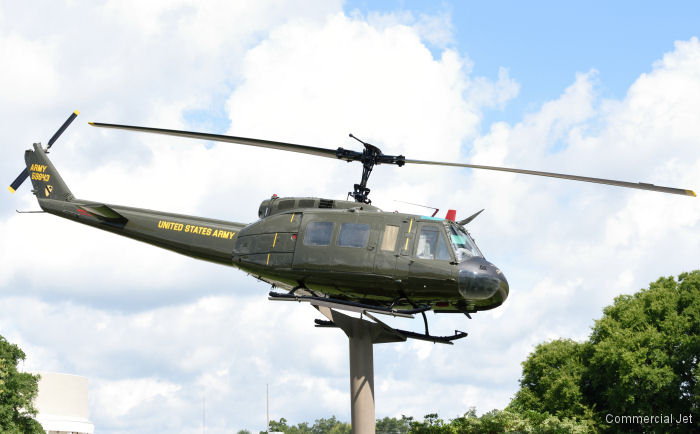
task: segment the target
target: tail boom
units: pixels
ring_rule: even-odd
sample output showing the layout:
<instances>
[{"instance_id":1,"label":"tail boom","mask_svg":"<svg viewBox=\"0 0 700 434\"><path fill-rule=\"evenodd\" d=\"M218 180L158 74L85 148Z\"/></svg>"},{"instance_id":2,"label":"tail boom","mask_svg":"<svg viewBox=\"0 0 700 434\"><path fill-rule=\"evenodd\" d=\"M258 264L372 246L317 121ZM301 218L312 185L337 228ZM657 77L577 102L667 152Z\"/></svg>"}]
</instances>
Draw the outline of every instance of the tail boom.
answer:
<instances>
[{"instance_id":1,"label":"tail boom","mask_svg":"<svg viewBox=\"0 0 700 434\"><path fill-rule=\"evenodd\" d=\"M38 144L34 144L33 149L25 152L26 167L33 186L32 192L37 198L40 206L45 212L80 223L200 259L232 266L232 254L237 234L246 225L232 222L109 204L75 198L48 157L46 151Z\"/></svg>"}]
</instances>

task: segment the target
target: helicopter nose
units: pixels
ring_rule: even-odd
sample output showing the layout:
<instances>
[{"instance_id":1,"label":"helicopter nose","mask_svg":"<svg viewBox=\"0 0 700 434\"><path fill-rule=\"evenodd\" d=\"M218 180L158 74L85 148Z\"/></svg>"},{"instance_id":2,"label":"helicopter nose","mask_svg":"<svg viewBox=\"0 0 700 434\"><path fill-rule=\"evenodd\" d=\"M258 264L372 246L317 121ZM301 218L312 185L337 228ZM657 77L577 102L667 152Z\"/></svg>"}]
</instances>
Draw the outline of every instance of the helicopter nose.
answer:
<instances>
[{"instance_id":1,"label":"helicopter nose","mask_svg":"<svg viewBox=\"0 0 700 434\"><path fill-rule=\"evenodd\" d=\"M459 272L458 285L460 294L467 300L482 300L492 298L498 291L502 300L507 298L509 290L509 285L504 275L496 266L482 258L474 257L459 263Z\"/></svg>"}]
</instances>

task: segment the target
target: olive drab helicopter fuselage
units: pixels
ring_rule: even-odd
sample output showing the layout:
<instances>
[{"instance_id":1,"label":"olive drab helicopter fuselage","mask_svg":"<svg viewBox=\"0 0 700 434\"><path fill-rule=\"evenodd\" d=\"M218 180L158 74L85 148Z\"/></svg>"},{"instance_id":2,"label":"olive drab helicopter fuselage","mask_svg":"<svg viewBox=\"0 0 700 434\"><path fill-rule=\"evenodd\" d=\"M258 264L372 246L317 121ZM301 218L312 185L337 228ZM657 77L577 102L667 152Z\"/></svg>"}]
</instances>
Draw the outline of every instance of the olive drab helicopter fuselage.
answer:
<instances>
[{"instance_id":1,"label":"olive drab helicopter fuselage","mask_svg":"<svg viewBox=\"0 0 700 434\"><path fill-rule=\"evenodd\" d=\"M468 314L497 307L505 301L509 292L508 282L502 272L485 258L464 226L482 211L457 222L452 211L444 218L381 211L368 200L367 180L375 164L424 164L478 168L568 179L693 196L693 191L641 183L635 183L527 170L407 159L402 156L387 156L374 146L361 141L365 149L360 152L340 148L336 150L247 138L141 127L91 123L95 126L140 131L270 148L350 161L360 161L363 165L362 179L349 194L355 201L300 197L281 198L274 195L261 203L258 213L259 220L246 224L103 203L75 198L48 157L48 150L77 115L76 110L50 140L46 149L37 143L25 153L26 167L9 188L13 193L28 176L41 209L45 212L196 258L238 268L274 286L269 299L305 301L317 306L411 317L420 312L425 322L425 334L394 329L403 336L444 343L466 336L462 331L446 337L429 335L425 312Z\"/></svg>"}]
</instances>

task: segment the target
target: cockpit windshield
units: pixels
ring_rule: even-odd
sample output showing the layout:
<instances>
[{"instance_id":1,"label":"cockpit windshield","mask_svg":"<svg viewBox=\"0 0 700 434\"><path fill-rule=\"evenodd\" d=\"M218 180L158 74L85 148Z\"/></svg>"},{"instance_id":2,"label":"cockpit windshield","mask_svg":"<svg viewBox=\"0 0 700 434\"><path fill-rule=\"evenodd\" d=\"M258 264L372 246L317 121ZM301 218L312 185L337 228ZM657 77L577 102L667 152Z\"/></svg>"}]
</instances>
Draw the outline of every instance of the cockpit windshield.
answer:
<instances>
[{"instance_id":1,"label":"cockpit windshield","mask_svg":"<svg viewBox=\"0 0 700 434\"><path fill-rule=\"evenodd\" d=\"M483 255L480 251L471 237L463 228L454 224L450 224L448 227L448 232L451 243L453 247L457 262L461 262L471 257L483 257Z\"/></svg>"}]
</instances>

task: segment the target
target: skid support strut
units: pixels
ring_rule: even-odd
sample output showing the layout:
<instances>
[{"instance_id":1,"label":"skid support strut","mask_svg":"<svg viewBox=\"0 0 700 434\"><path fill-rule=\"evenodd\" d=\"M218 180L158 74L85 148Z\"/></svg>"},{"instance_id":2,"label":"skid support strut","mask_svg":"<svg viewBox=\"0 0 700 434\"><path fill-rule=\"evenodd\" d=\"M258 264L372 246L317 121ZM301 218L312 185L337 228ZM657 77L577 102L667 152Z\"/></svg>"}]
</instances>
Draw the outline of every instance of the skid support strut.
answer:
<instances>
[{"instance_id":1,"label":"skid support strut","mask_svg":"<svg viewBox=\"0 0 700 434\"><path fill-rule=\"evenodd\" d=\"M313 306L332 322L334 327L342 328L349 340L350 378L351 406L351 417L352 433L357 434L375 434L375 427L374 374L373 369L373 345L377 343L400 342L406 341L406 337L376 323L342 314L328 307L322 306Z\"/></svg>"}]
</instances>

